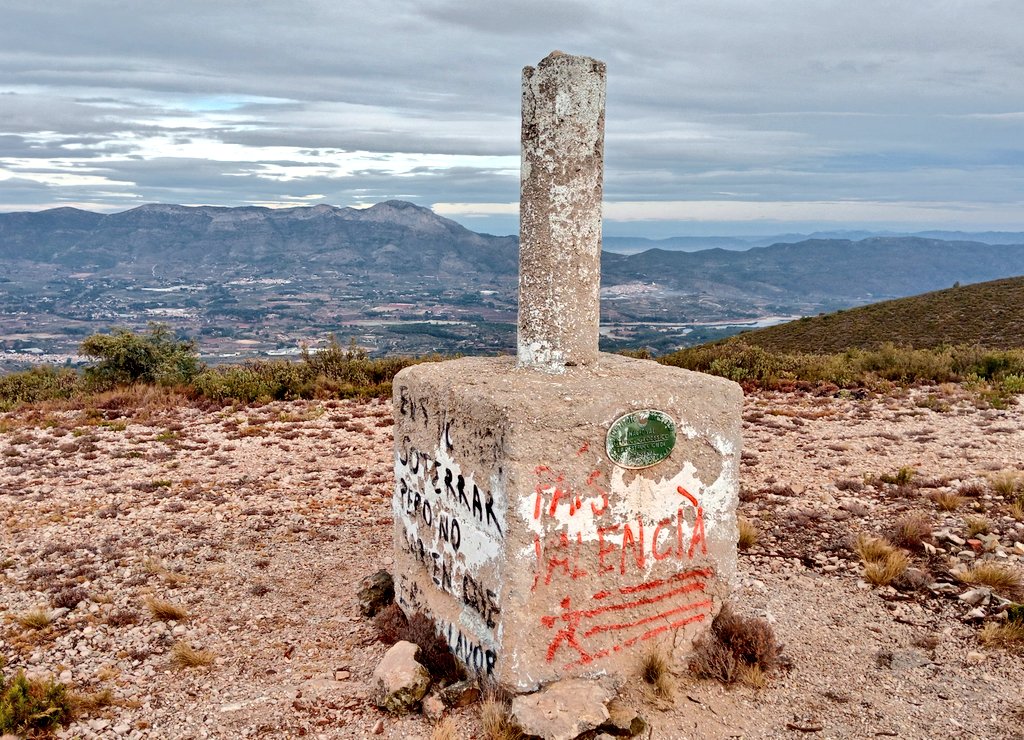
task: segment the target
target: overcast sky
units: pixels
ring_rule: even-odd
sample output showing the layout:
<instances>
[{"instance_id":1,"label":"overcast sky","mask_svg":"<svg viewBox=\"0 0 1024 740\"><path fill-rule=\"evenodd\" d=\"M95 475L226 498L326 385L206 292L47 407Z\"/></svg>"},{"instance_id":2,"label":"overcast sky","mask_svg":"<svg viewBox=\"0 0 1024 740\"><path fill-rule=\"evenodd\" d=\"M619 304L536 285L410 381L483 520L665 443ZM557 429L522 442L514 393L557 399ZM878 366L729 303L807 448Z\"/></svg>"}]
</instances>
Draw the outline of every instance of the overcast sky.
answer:
<instances>
[{"instance_id":1,"label":"overcast sky","mask_svg":"<svg viewBox=\"0 0 1024 740\"><path fill-rule=\"evenodd\" d=\"M409 199L481 231L516 232L521 68L557 49L604 59L608 68L605 199L606 233L643 235L767 233L818 228L1024 230L1024 2L973 0L704 0L583 0L385 0L369 3L346 0L159 0L0 0L0 211L32 210L65 204L113 212L149 202L228 205L366 205L390 198Z\"/></svg>"}]
</instances>

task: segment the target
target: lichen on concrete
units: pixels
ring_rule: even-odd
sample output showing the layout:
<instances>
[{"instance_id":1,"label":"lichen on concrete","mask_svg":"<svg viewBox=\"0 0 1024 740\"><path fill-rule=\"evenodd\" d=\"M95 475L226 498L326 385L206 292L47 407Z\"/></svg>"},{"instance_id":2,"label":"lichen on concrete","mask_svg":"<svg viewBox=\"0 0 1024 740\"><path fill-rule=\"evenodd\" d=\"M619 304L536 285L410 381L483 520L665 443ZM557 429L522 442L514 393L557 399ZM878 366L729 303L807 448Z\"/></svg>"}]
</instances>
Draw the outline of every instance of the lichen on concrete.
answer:
<instances>
[{"instance_id":1,"label":"lichen on concrete","mask_svg":"<svg viewBox=\"0 0 1024 740\"><path fill-rule=\"evenodd\" d=\"M519 312L517 353L520 366L550 373L561 373L568 366L589 364L597 358L598 348L604 117L606 74L604 63L590 58L554 52L534 67L526 67L523 73Z\"/></svg>"}]
</instances>

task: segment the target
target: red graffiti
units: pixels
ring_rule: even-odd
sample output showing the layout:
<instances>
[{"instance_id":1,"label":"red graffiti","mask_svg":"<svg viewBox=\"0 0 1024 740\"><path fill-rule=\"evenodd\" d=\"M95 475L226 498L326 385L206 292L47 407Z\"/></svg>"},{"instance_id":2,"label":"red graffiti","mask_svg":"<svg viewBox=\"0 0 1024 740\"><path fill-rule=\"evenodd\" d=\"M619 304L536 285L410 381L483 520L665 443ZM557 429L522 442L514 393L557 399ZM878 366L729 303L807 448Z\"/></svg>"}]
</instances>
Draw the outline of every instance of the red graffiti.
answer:
<instances>
[{"instance_id":1,"label":"red graffiti","mask_svg":"<svg viewBox=\"0 0 1024 740\"><path fill-rule=\"evenodd\" d=\"M703 555L708 554L702 508L698 505L693 525L688 525L685 509L678 509L675 516L659 521L651 531L641 518L625 523L598 524L595 529L596 538L584 541L582 532L577 532L574 540L570 540L564 533L560 533L556 542L549 544L535 535L534 547L538 569L545 573L544 584L549 585L555 568L561 567L563 573L574 579L586 574L578 569L570 570L568 563L570 557L575 563L586 558L588 549L596 558L598 575L618 571L620 576L646 570L648 556L658 563L669 559L692 560L698 548ZM691 531L688 540L684 531L689 527ZM673 530L675 537L664 537Z\"/></svg>"},{"instance_id":2,"label":"red graffiti","mask_svg":"<svg viewBox=\"0 0 1024 740\"><path fill-rule=\"evenodd\" d=\"M579 657L565 666L566 668L587 663L672 629L705 619L712 605L711 599L676 603L677 599L688 594L703 593L706 587L706 579L713 574L710 569L699 569L676 574L670 577L610 591L600 591L591 598L600 602L611 599L616 595L628 597L641 592L645 595L619 602L615 601L586 609L572 609L569 596L561 600L561 614L541 616L542 625L552 630L558 622L564 623L549 642L545 659L552 662L563 646L574 649ZM660 621L665 623L630 636L610 647L591 652L579 641L599 634L630 631ZM622 621L596 624L580 632L586 622L602 615L640 609L661 602L668 602L672 605L656 613Z\"/></svg>"},{"instance_id":3,"label":"red graffiti","mask_svg":"<svg viewBox=\"0 0 1024 740\"><path fill-rule=\"evenodd\" d=\"M650 578L650 567L671 559L683 563L708 552L703 509L697 497L681 486L675 487L682 500L674 514L654 522L640 515L627 521L610 521L610 496L601 470L593 470L577 485L567 482L567 476L546 466L538 466L533 519L544 524L547 535L534 534L535 571L532 589L557 587L559 581L601 580L611 573L627 581L627 585L596 590L586 606L573 605L568 595L560 600L560 612L541 617L541 625L553 631L546 649L546 660L554 662L565 649L573 656L566 668L589 663L663 633L709 617L713 601L705 596L706 580L714 575L710 568L692 569L659 578ZM575 520L589 501L589 517ZM629 578L642 579L629 585ZM550 525L545 520L557 517Z\"/></svg>"},{"instance_id":4,"label":"red graffiti","mask_svg":"<svg viewBox=\"0 0 1024 740\"><path fill-rule=\"evenodd\" d=\"M602 515L608 507L608 492L597 484L602 473L596 470L587 475L584 485L584 490L574 490L567 485L564 474L556 474L547 466L539 466L534 470L539 479L535 487L534 520L540 520L545 513L549 516L555 516L560 503L569 502L569 517L574 516L582 510L584 497L600 496L601 500L600 506L593 501L589 502L591 510L596 517Z\"/></svg>"}]
</instances>

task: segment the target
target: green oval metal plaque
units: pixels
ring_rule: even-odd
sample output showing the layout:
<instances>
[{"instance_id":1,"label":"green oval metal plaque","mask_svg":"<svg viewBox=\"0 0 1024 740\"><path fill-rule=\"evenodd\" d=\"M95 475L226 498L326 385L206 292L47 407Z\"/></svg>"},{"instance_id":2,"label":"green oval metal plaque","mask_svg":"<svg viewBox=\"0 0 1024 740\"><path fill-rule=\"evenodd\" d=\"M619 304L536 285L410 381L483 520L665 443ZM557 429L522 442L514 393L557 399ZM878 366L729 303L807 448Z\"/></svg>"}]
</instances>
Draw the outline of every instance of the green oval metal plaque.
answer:
<instances>
[{"instance_id":1,"label":"green oval metal plaque","mask_svg":"<svg viewBox=\"0 0 1024 740\"><path fill-rule=\"evenodd\" d=\"M613 422L606 437L606 450L609 458L618 466L630 469L639 469L653 466L669 457L675 445L676 439L676 427L674 422L666 413L652 409L646 409L629 413L620 417Z\"/></svg>"}]
</instances>

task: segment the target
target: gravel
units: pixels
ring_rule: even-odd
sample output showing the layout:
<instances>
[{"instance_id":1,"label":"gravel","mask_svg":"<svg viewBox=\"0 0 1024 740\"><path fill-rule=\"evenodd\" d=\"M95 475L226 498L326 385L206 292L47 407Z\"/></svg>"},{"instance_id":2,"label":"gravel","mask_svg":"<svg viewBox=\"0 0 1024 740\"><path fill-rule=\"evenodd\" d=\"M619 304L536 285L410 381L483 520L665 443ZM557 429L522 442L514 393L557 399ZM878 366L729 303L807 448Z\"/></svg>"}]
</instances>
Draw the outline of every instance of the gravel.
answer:
<instances>
[{"instance_id":1,"label":"gravel","mask_svg":"<svg viewBox=\"0 0 1024 740\"><path fill-rule=\"evenodd\" d=\"M359 582L390 561L391 413L386 402L297 401L211 411L194 408L26 410L0 415L0 565L0 650L10 670L57 678L84 692L112 691L114 704L91 712L60 733L63 737L174 738L224 737L428 738L432 726L420 716L383 717L370 700L372 671L385 651L358 609ZM759 690L694 680L680 670L676 701L652 704L635 682L623 689L659 737L954 737L1019 737L1024 721L1024 665L1017 654L984 646L976 637L982 624L999 619L1006 600L956 579L967 560L995 560L1024 574L1024 524L1009 516L1008 502L987 483L993 472L1024 466L1024 422L1019 404L1004 410L977 408L959 388L932 389L864 399L769 393L751 394L746 401L741 513L761 529L759 542L741 555L735 609L771 622L792 666ZM850 544L859 532L887 535L900 515L926 512L936 533L912 558L920 574L917 586L871 587ZM941 511L930 497L969 484L982 491L954 511ZM213 657L208 666L176 668L171 655L180 643ZM477 704L453 713L463 737L481 737ZM156 598L184 608L183 618L160 620L146 604ZM50 613L49 627L27 629L16 618L41 607ZM982 515L990 522L986 539L967 537L967 518ZM909 484L884 483L903 467L915 470Z\"/></svg>"}]
</instances>

